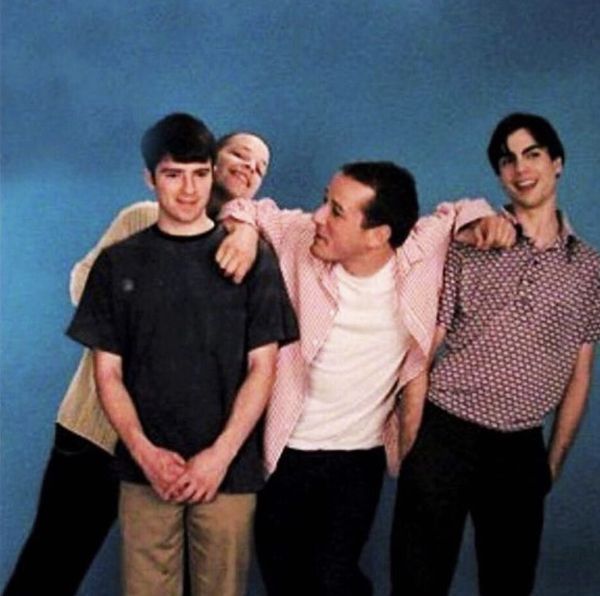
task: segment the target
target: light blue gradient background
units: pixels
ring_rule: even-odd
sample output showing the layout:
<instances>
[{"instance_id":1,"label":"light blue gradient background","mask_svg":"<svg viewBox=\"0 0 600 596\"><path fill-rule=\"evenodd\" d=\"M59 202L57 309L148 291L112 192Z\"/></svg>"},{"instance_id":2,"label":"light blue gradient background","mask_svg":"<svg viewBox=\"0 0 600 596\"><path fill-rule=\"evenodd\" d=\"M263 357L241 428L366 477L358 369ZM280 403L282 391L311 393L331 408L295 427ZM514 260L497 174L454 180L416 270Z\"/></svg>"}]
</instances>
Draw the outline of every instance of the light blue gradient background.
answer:
<instances>
[{"instance_id":1,"label":"light blue gradient background","mask_svg":"<svg viewBox=\"0 0 600 596\"><path fill-rule=\"evenodd\" d=\"M67 291L70 268L93 244L120 207L149 195L142 182L138 140L144 129L167 112L185 110L199 115L219 134L241 127L259 130L272 144L274 159L265 190L286 205L314 208L331 173L343 162L358 159L394 159L410 168L416 175L424 212L441 200L467 195L486 195L499 205L503 196L484 156L488 137L496 121L511 110L528 110L547 115L560 131L567 150L566 171L560 186L561 202L581 236L600 245L600 213L597 181L600 141L600 4L593 0L556 1L396 0L348 1L138 1L13 0L2 5L1 321L0 586L5 582L33 518L40 478L48 455L57 408L81 351L62 334L73 312ZM549 499L537 594L585 596L600 593L600 525L599 386L597 373L589 410L564 474ZM388 536L394 487L388 480L364 563L376 583L376 595L387 594ZM113 534L90 573L80 594L93 596L118 594L117 539ZM467 535L453 594L475 594L475 574L471 538ZM253 569L250 594L263 594Z\"/></svg>"}]
</instances>

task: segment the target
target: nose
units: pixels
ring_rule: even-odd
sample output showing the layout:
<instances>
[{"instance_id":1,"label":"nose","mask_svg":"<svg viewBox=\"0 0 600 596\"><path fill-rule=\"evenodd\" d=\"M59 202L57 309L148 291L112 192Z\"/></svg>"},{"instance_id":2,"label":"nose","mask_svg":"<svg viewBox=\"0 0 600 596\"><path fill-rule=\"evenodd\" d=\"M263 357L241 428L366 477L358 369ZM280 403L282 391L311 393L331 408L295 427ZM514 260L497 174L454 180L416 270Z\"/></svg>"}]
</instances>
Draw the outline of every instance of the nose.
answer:
<instances>
[{"instance_id":1,"label":"nose","mask_svg":"<svg viewBox=\"0 0 600 596\"><path fill-rule=\"evenodd\" d=\"M328 212L328 204L324 203L314 211L312 219L316 224L323 225L326 220Z\"/></svg>"},{"instance_id":2,"label":"nose","mask_svg":"<svg viewBox=\"0 0 600 596\"><path fill-rule=\"evenodd\" d=\"M193 194L195 191L194 179L193 174L189 174L184 176L183 185L183 192L186 194Z\"/></svg>"},{"instance_id":3,"label":"nose","mask_svg":"<svg viewBox=\"0 0 600 596\"><path fill-rule=\"evenodd\" d=\"M519 173L525 170L526 168L526 162L523 158L517 157L514 163L514 167L516 172Z\"/></svg>"},{"instance_id":4,"label":"nose","mask_svg":"<svg viewBox=\"0 0 600 596\"><path fill-rule=\"evenodd\" d=\"M243 161L244 168L245 167L250 170L251 173L256 173L257 169L257 161L253 158L248 158Z\"/></svg>"}]
</instances>

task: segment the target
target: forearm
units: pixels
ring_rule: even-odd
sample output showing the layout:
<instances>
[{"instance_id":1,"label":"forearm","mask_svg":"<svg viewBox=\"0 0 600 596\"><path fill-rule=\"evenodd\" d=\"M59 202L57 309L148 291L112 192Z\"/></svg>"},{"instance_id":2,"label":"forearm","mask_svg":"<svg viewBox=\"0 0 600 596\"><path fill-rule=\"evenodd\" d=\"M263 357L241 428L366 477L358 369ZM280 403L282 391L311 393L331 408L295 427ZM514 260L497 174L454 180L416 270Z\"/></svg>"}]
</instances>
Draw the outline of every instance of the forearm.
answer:
<instances>
[{"instance_id":1,"label":"forearm","mask_svg":"<svg viewBox=\"0 0 600 596\"><path fill-rule=\"evenodd\" d=\"M428 383L427 382L428 376L427 372L423 372L417 377L409 382L405 387L398 407L399 433L399 458L401 462L412 448L416 439L419 429L421 425Z\"/></svg>"},{"instance_id":2,"label":"forearm","mask_svg":"<svg viewBox=\"0 0 600 596\"><path fill-rule=\"evenodd\" d=\"M236 396L231 413L224 428L212 446L215 451L227 461L227 466L232 461L260 419L264 412L269 400L274 380L277 349L277 344L273 343L253 351L255 357L259 351L258 359L250 357L249 371Z\"/></svg>"},{"instance_id":3,"label":"forearm","mask_svg":"<svg viewBox=\"0 0 600 596\"><path fill-rule=\"evenodd\" d=\"M235 199L224 206L219 217L222 221L231 219L251 225L256 228L259 232L272 246L277 253L281 247L282 242L286 239L286 235L291 226L296 226L303 222L310 223L310 216L298 209L290 210L281 208L271 199L262 199L258 201L243 199Z\"/></svg>"},{"instance_id":4,"label":"forearm","mask_svg":"<svg viewBox=\"0 0 600 596\"><path fill-rule=\"evenodd\" d=\"M110 422L120 438L137 462L143 453L151 444L144 432L131 397L123 383L118 357L94 350L94 374L100 402Z\"/></svg>"},{"instance_id":5,"label":"forearm","mask_svg":"<svg viewBox=\"0 0 600 596\"><path fill-rule=\"evenodd\" d=\"M401 462L411 450L421 425L428 386L429 372L434 358L446 335L446 327L438 326L435 331L430 350L423 372L408 383L403 390L402 398L399 402L397 415L399 428L399 458Z\"/></svg>"},{"instance_id":6,"label":"forearm","mask_svg":"<svg viewBox=\"0 0 600 596\"><path fill-rule=\"evenodd\" d=\"M559 475L569 450L573 443L586 407L591 378L593 358L593 347L590 343L581 348L569 383L562 401L556 413L549 445L548 461L554 480Z\"/></svg>"},{"instance_id":7,"label":"forearm","mask_svg":"<svg viewBox=\"0 0 600 596\"><path fill-rule=\"evenodd\" d=\"M453 234L455 237L463 230L475 222L486 217L495 215L495 211L484 198L478 198L470 199L464 198L453 203L455 214L453 229Z\"/></svg>"}]
</instances>

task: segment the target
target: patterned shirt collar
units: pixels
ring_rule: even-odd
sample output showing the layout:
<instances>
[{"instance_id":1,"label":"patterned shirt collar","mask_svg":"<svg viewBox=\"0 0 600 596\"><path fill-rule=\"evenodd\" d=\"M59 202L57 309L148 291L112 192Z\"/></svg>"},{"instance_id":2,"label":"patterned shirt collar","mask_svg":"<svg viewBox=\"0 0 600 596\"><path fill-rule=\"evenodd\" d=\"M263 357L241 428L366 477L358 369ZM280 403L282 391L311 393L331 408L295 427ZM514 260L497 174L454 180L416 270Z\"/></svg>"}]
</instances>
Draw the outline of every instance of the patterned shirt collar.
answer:
<instances>
[{"instance_id":1,"label":"patterned shirt collar","mask_svg":"<svg viewBox=\"0 0 600 596\"><path fill-rule=\"evenodd\" d=\"M560 210L556 210L556 214L559 224L559 237L557 241L552 244L549 248L554 247L563 247L571 251L576 243L577 237L567 215ZM517 231L517 240L531 240L524 234L522 225L518 221L515 215L512 205L509 204L502 206L501 211L515 227Z\"/></svg>"}]
</instances>

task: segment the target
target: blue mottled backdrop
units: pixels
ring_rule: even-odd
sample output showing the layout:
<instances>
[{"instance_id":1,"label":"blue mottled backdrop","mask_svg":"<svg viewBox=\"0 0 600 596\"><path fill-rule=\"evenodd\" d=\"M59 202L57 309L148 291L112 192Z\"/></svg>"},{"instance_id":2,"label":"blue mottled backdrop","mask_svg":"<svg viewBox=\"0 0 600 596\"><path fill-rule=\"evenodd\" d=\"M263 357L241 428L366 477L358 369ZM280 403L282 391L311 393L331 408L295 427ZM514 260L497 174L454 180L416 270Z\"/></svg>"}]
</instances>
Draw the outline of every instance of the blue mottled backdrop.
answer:
<instances>
[{"instance_id":1,"label":"blue mottled backdrop","mask_svg":"<svg viewBox=\"0 0 600 596\"><path fill-rule=\"evenodd\" d=\"M311 0L217 1L15 0L2 3L1 338L0 585L4 584L33 517L41 475L48 453L56 410L81 351L62 334L73 312L66 291L70 266L88 250L119 208L148 194L142 182L138 140L145 127L167 112L185 110L200 115L218 134L240 127L258 130L270 140L275 156L265 190L286 205L315 206L330 175L343 162L360 158L399 160L415 172L424 209L453 196L486 194L498 205L503 197L483 153L494 122L511 110L532 110L548 116L561 132L569 156L559 195L577 230L589 241L600 245L600 212L597 182L600 140L600 4L594 0L503 0ZM597 373L590 408L564 474L550 496L537 593L545 596L600 594L600 455L600 386ZM374 531L363 564L375 579L377 596L387 593L388 533L394 486L387 482ZM117 539L111 536L80 592L92 596L118 594ZM475 573L471 537L467 534L453 593L473 595ZM257 573L253 571L250 594L262 595Z\"/></svg>"}]
</instances>

